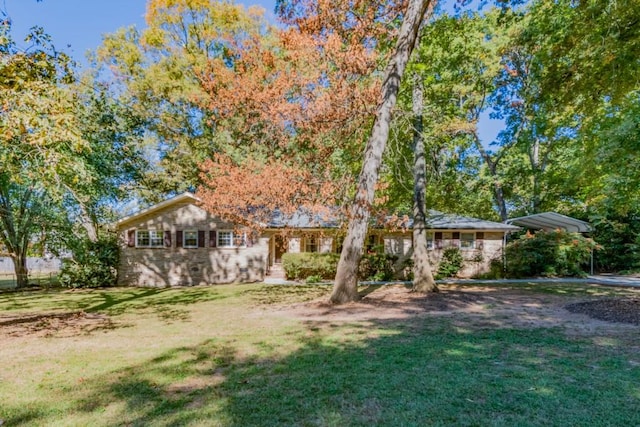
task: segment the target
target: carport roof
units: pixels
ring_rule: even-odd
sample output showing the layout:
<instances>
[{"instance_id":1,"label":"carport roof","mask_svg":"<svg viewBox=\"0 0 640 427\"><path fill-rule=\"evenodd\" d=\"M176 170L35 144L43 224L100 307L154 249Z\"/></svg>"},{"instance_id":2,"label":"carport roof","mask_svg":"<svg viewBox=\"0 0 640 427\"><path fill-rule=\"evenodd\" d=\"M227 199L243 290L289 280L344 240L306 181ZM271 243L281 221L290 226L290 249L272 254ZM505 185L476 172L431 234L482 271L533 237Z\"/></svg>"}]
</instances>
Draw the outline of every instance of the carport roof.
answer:
<instances>
[{"instance_id":1,"label":"carport roof","mask_svg":"<svg viewBox=\"0 0 640 427\"><path fill-rule=\"evenodd\" d=\"M519 226L524 228L548 230L563 229L570 232L578 232L583 233L590 232L592 229L589 223L554 212L544 212L546 213L535 214L507 220L507 223Z\"/></svg>"}]
</instances>

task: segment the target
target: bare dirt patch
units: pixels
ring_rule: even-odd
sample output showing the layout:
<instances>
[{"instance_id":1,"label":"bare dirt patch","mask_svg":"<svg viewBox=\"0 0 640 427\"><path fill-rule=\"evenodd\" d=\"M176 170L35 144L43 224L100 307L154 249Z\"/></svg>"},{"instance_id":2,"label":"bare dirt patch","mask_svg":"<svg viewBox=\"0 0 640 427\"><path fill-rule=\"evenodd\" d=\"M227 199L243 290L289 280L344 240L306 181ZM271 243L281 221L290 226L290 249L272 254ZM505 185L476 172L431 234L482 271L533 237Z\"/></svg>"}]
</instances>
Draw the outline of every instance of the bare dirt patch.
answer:
<instances>
[{"instance_id":1,"label":"bare dirt patch","mask_svg":"<svg viewBox=\"0 0 640 427\"><path fill-rule=\"evenodd\" d=\"M566 309L573 313L584 314L592 318L609 322L622 323L626 323L636 325L640 325L640 299L630 298L617 298L613 299L604 299L592 301L581 302L567 305Z\"/></svg>"},{"instance_id":2,"label":"bare dirt patch","mask_svg":"<svg viewBox=\"0 0 640 427\"><path fill-rule=\"evenodd\" d=\"M87 313L83 311L76 311L72 312L43 313L37 314L25 314L10 316L0 316L0 336L19 337L29 336L44 337L66 337L87 334L100 329L109 329L113 327L112 321L107 315L92 313Z\"/></svg>"},{"instance_id":3,"label":"bare dirt patch","mask_svg":"<svg viewBox=\"0 0 640 427\"><path fill-rule=\"evenodd\" d=\"M639 324L624 319L640 319L640 304L631 295L605 299L595 296L577 296L549 293L538 293L522 289L476 286L440 285L440 292L426 295L412 292L404 285L390 285L373 289L369 293L366 289L360 301L339 306L329 305L325 297L308 302L280 307L276 310L312 321L361 321L387 319L402 319L419 316L450 316L457 323L466 327L564 327L577 332L587 332L629 328L628 323Z\"/></svg>"}]
</instances>

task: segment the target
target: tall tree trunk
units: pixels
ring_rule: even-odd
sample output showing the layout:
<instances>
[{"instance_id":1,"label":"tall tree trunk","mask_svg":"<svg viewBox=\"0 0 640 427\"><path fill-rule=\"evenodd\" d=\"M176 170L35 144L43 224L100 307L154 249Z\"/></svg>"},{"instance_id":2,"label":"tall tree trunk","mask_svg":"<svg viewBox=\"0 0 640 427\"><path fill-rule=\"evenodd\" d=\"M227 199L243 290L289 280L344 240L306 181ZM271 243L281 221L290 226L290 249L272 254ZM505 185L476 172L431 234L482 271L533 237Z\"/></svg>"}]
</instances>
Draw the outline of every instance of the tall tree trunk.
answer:
<instances>
[{"instance_id":1,"label":"tall tree trunk","mask_svg":"<svg viewBox=\"0 0 640 427\"><path fill-rule=\"evenodd\" d=\"M337 270L334 286L330 301L337 304L358 300L357 285L357 273L370 216L370 210L374 195L383 153L386 146L393 109L396 103L401 79L411 54L417 41L421 24L433 0L410 0L399 33L395 51L385 71L383 84L381 90L381 99L378 107L371 135L365 148L363 164L358 181L356 192L351 208L349 224Z\"/></svg>"},{"instance_id":2,"label":"tall tree trunk","mask_svg":"<svg viewBox=\"0 0 640 427\"><path fill-rule=\"evenodd\" d=\"M492 193L502 222L505 222L508 218L508 214L503 188L498 176L497 169L500 158L493 159L490 153L484 148L477 133L474 133L473 136L475 145L479 152L489 171L492 181Z\"/></svg>"},{"instance_id":3,"label":"tall tree trunk","mask_svg":"<svg viewBox=\"0 0 640 427\"><path fill-rule=\"evenodd\" d=\"M426 168L425 151L423 137L423 92L422 83L418 75L413 75L413 94L414 134L413 138L414 160L414 171L413 216L414 216L413 227L413 291L425 293L430 292L437 292L438 288L435 282L428 257L427 245L426 203Z\"/></svg>"}]
</instances>

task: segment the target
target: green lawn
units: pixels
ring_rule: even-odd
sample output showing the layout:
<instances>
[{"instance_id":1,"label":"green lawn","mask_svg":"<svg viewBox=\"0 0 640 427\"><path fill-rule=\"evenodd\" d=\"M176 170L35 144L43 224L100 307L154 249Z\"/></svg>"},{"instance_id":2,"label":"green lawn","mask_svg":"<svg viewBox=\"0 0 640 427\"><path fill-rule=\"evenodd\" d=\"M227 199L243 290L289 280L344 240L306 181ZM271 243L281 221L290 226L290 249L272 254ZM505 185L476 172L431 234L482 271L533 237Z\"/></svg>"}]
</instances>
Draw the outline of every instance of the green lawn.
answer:
<instances>
[{"instance_id":1,"label":"green lawn","mask_svg":"<svg viewBox=\"0 0 640 427\"><path fill-rule=\"evenodd\" d=\"M603 329L609 332L575 333L562 325L547 327L490 328L476 323L468 315L410 316L403 319L336 320L292 315L285 307L329 293L328 286L232 285L161 290L121 288L101 290L31 292L0 294L0 417L5 425L106 426L120 425L321 426L397 426L452 425L474 426L581 425L640 425L640 333L635 328ZM592 297L594 288L600 293L624 295L626 291L571 285L557 285L539 288L546 294ZM536 288L523 286L522 293L537 293ZM487 307L484 316L491 316L491 307Z\"/></svg>"}]
</instances>

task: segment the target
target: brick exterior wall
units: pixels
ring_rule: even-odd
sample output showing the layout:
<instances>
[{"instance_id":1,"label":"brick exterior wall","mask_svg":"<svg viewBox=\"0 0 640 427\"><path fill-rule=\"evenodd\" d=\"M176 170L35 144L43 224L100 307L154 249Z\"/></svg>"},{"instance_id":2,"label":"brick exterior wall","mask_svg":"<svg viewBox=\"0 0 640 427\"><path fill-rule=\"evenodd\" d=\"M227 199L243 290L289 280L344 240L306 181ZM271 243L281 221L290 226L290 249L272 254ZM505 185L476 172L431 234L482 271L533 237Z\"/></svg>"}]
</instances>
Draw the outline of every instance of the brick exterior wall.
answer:
<instances>
[{"instance_id":1,"label":"brick exterior wall","mask_svg":"<svg viewBox=\"0 0 640 427\"><path fill-rule=\"evenodd\" d=\"M475 239L475 248L471 249L460 249L464 259L464 264L458 276L464 278L472 277L489 271L490 263L492 259L500 259L502 256L504 232L483 232L483 239ZM412 237L411 232L403 233L384 234L382 238L384 242L385 252L397 255L399 257L396 263L396 269L400 271L405 261L412 256ZM459 246L459 239L453 239L456 230L442 231L443 237L439 242L434 240L434 248L428 250L429 260L433 271L436 272L443 255L444 249L453 246ZM475 232L475 230L461 230L458 232ZM435 234L439 230L434 230Z\"/></svg>"},{"instance_id":2,"label":"brick exterior wall","mask_svg":"<svg viewBox=\"0 0 640 427\"><path fill-rule=\"evenodd\" d=\"M119 284L124 285L159 287L260 281L264 279L269 251L269 237L255 238L249 247L227 248L210 247L210 231L233 230L233 225L221 221L203 209L189 202L172 205L164 209L123 224L118 231L121 241L121 253L118 280ZM129 246L129 234L136 230L156 230L170 233L170 243L167 247L145 248ZM204 243L197 248L186 248L178 247L178 231L197 230L201 232L199 237L204 237Z\"/></svg>"},{"instance_id":3,"label":"brick exterior wall","mask_svg":"<svg viewBox=\"0 0 640 427\"><path fill-rule=\"evenodd\" d=\"M475 233L475 247L471 249L460 249L464 259L464 264L458 276L462 278L473 277L489 271L491 260L502 258L504 232L493 232L469 230L433 230L434 237L436 232L442 233L442 239L438 242L434 241L434 247L428 251L432 270L436 272L445 248L453 246L460 246L460 239L458 234L471 232ZM376 242L384 245L384 252L397 255L398 259L395 265L399 280L403 278L402 268L406 260L412 256L412 233L410 231L392 233L378 232ZM287 252L292 253L304 252L305 236L314 234L318 236L319 252L335 252L336 243L335 239L329 236L330 232L315 230L302 233L293 231L288 238Z\"/></svg>"}]
</instances>

